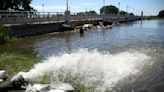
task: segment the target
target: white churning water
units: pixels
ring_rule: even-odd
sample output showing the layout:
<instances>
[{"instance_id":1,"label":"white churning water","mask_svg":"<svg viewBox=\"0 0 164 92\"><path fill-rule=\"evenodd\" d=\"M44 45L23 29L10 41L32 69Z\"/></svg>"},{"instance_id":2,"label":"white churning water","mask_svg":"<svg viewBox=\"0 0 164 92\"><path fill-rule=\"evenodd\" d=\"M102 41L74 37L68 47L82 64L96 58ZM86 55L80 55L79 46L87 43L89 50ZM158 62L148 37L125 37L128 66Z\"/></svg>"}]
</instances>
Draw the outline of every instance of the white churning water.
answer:
<instances>
[{"instance_id":1,"label":"white churning water","mask_svg":"<svg viewBox=\"0 0 164 92\"><path fill-rule=\"evenodd\" d=\"M104 53L100 53L100 52L96 50L92 51L88 51L87 49L81 49L81 50L70 53L71 54L65 53L64 54L57 56L53 56L48 58L42 62L35 65L33 69L26 73L22 74L26 79L37 79L47 74L51 74L50 76L56 79L57 80L70 82L73 86L77 85L82 85L85 87L95 87L100 90L107 87L110 88L115 86L118 82L119 81L129 76L136 75L136 74L141 72L141 71L147 63L148 64L150 57L145 54L139 52L129 51L116 54Z\"/></svg>"}]
</instances>

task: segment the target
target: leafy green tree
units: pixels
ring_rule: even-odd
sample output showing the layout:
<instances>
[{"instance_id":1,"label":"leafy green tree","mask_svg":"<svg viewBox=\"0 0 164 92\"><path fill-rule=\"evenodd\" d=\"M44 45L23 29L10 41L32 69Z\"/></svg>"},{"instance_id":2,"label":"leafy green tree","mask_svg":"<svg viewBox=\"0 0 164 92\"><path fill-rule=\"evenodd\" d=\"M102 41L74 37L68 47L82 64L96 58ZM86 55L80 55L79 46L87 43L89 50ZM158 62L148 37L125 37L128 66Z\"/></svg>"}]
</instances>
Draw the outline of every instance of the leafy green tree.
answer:
<instances>
[{"instance_id":1,"label":"leafy green tree","mask_svg":"<svg viewBox=\"0 0 164 92\"><path fill-rule=\"evenodd\" d=\"M127 15L128 13L124 11L120 11L120 13L118 14L123 15Z\"/></svg>"},{"instance_id":2,"label":"leafy green tree","mask_svg":"<svg viewBox=\"0 0 164 92\"><path fill-rule=\"evenodd\" d=\"M30 5L30 4L32 0L0 0L0 10L9 10L22 11L33 11L34 10Z\"/></svg>"},{"instance_id":3,"label":"leafy green tree","mask_svg":"<svg viewBox=\"0 0 164 92\"><path fill-rule=\"evenodd\" d=\"M158 15L158 17L164 18L164 10L161 10Z\"/></svg>"},{"instance_id":4,"label":"leafy green tree","mask_svg":"<svg viewBox=\"0 0 164 92\"><path fill-rule=\"evenodd\" d=\"M91 11L85 11L85 14L98 14L93 10L89 10Z\"/></svg>"},{"instance_id":5,"label":"leafy green tree","mask_svg":"<svg viewBox=\"0 0 164 92\"><path fill-rule=\"evenodd\" d=\"M103 6L100 10L101 15L103 13L107 13L118 14L119 10L116 6L110 5L108 6Z\"/></svg>"},{"instance_id":6,"label":"leafy green tree","mask_svg":"<svg viewBox=\"0 0 164 92\"><path fill-rule=\"evenodd\" d=\"M80 12L76 14L79 15L84 15L89 14L94 15L98 14L93 10L89 10L91 11Z\"/></svg>"},{"instance_id":7,"label":"leafy green tree","mask_svg":"<svg viewBox=\"0 0 164 92\"><path fill-rule=\"evenodd\" d=\"M134 14L132 13L130 13L128 14L134 16Z\"/></svg>"}]
</instances>

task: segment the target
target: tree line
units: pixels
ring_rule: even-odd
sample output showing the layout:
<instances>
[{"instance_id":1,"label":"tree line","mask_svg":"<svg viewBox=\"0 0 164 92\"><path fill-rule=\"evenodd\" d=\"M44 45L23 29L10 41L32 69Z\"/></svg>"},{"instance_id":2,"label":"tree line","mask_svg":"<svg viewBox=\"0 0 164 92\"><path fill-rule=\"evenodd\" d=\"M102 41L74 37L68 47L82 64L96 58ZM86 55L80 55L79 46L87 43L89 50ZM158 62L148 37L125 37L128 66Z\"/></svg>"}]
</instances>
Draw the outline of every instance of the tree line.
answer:
<instances>
[{"instance_id":1,"label":"tree line","mask_svg":"<svg viewBox=\"0 0 164 92\"><path fill-rule=\"evenodd\" d=\"M104 7L100 8L100 14L103 14L107 13L114 14L125 15L129 14L127 15L135 15L133 13L129 13L122 10L120 11L116 6L110 5L106 5L108 6L102 6ZM97 14L96 11L92 10L88 11L78 13L80 14Z\"/></svg>"}]
</instances>

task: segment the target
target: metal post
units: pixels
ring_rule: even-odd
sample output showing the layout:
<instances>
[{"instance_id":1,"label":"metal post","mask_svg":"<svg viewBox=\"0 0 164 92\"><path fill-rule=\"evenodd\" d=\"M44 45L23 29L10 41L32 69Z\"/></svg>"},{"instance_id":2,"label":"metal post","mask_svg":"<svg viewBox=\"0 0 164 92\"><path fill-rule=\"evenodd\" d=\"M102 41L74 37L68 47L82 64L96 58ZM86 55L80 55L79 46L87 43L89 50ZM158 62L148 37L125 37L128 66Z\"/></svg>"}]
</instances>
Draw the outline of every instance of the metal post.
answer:
<instances>
[{"instance_id":1,"label":"metal post","mask_svg":"<svg viewBox=\"0 0 164 92\"><path fill-rule=\"evenodd\" d=\"M57 19L56 21L58 22L58 11L56 15Z\"/></svg>"},{"instance_id":2,"label":"metal post","mask_svg":"<svg viewBox=\"0 0 164 92\"><path fill-rule=\"evenodd\" d=\"M127 12L126 16L128 16L128 6L126 6L126 12Z\"/></svg>"},{"instance_id":3,"label":"metal post","mask_svg":"<svg viewBox=\"0 0 164 92\"><path fill-rule=\"evenodd\" d=\"M120 1L118 4L119 9L118 14L119 16L120 14Z\"/></svg>"},{"instance_id":4,"label":"metal post","mask_svg":"<svg viewBox=\"0 0 164 92\"><path fill-rule=\"evenodd\" d=\"M42 9L44 14L44 4L42 4Z\"/></svg>"},{"instance_id":5,"label":"metal post","mask_svg":"<svg viewBox=\"0 0 164 92\"><path fill-rule=\"evenodd\" d=\"M65 17L65 21L69 21L70 13L69 9L67 8L69 8L68 5L68 0L66 0L66 9L64 17Z\"/></svg>"},{"instance_id":6,"label":"metal post","mask_svg":"<svg viewBox=\"0 0 164 92\"><path fill-rule=\"evenodd\" d=\"M128 14L128 6L126 6L126 11Z\"/></svg>"},{"instance_id":7,"label":"metal post","mask_svg":"<svg viewBox=\"0 0 164 92\"><path fill-rule=\"evenodd\" d=\"M103 6L105 6L105 0L103 0Z\"/></svg>"},{"instance_id":8,"label":"metal post","mask_svg":"<svg viewBox=\"0 0 164 92\"><path fill-rule=\"evenodd\" d=\"M133 7L133 13L135 16L135 11L134 13L135 9Z\"/></svg>"},{"instance_id":9,"label":"metal post","mask_svg":"<svg viewBox=\"0 0 164 92\"><path fill-rule=\"evenodd\" d=\"M66 11L68 11L68 0L66 0Z\"/></svg>"},{"instance_id":10,"label":"metal post","mask_svg":"<svg viewBox=\"0 0 164 92\"><path fill-rule=\"evenodd\" d=\"M44 16L44 4L42 4L42 13L43 11L42 16L43 18Z\"/></svg>"}]
</instances>

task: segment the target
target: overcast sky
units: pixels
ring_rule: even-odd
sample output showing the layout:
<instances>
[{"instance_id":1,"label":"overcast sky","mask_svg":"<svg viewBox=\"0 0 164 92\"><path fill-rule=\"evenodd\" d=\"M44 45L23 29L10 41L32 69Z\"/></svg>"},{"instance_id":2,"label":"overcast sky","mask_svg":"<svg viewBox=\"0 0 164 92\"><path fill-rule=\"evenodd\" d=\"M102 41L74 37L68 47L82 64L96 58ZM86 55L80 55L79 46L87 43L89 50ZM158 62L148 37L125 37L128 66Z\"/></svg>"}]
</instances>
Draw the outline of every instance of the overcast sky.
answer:
<instances>
[{"instance_id":1,"label":"overcast sky","mask_svg":"<svg viewBox=\"0 0 164 92\"><path fill-rule=\"evenodd\" d=\"M105 5L111 5L111 4L116 6L119 7L119 4L117 3L120 3L120 9L126 11L127 9L125 8L128 6L130 6L130 8L128 8L128 11L132 12L136 14L141 14L139 13L143 10L144 11L144 15L157 15L159 11L164 9L164 0L105 0ZM40 12L42 12L43 10L43 5L44 3L44 12L64 12L66 9L66 0L33 0L31 5L37 10ZM85 11L94 10L98 13L99 13L99 9L103 6L103 0L67 0L69 1L69 5L71 12L81 12Z\"/></svg>"}]
</instances>

